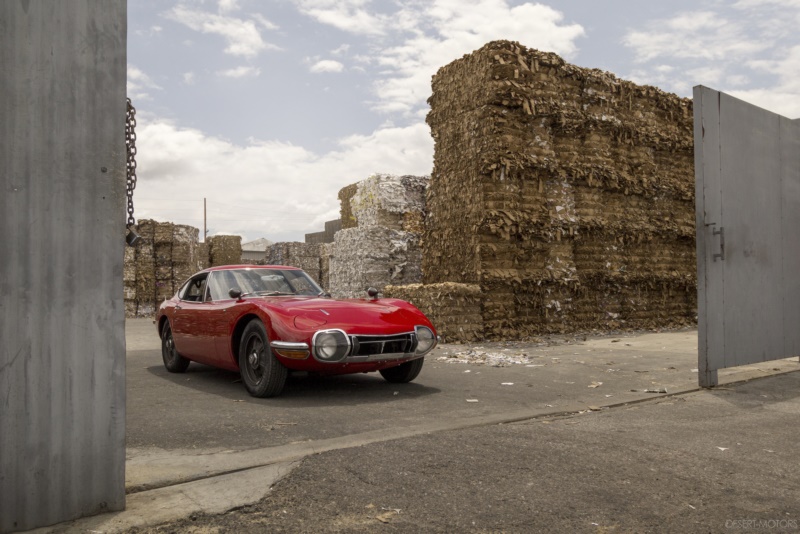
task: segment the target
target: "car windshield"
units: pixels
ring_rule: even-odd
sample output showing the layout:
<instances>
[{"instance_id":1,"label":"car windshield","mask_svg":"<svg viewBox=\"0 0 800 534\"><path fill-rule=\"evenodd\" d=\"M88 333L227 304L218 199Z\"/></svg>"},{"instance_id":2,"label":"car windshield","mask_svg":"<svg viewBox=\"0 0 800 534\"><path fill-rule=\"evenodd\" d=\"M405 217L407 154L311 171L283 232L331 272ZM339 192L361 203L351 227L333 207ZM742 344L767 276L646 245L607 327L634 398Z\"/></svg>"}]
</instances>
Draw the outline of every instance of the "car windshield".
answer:
<instances>
[{"instance_id":1,"label":"car windshield","mask_svg":"<svg viewBox=\"0 0 800 534\"><path fill-rule=\"evenodd\" d=\"M246 268L248 269L230 269L213 271L210 275L208 284L212 300L230 299L229 293L231 289L239 289L243 295L280 296L318 296L324 292L303 270L292 269Z\"/></svg>"}]
</instances>

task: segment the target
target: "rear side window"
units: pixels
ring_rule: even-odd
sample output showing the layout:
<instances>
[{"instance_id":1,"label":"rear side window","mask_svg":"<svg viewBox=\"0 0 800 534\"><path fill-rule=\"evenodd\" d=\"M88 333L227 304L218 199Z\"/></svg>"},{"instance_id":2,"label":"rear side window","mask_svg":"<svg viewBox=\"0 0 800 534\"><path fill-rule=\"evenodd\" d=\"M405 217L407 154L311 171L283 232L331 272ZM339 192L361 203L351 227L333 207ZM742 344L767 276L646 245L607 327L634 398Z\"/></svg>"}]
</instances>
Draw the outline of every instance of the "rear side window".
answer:
<instances>
[{"instance_id":1,"label":"rear side window","mask_svg":"<svg viewBox=\"0 0 800 534\"><path fill-rule=\"evenodd\" d=\"M179 299L187 301L201 302L205 300L206 288L206 284L207 272L192 278L182 287L179 293Z\"/></svg>"}]
</instances>

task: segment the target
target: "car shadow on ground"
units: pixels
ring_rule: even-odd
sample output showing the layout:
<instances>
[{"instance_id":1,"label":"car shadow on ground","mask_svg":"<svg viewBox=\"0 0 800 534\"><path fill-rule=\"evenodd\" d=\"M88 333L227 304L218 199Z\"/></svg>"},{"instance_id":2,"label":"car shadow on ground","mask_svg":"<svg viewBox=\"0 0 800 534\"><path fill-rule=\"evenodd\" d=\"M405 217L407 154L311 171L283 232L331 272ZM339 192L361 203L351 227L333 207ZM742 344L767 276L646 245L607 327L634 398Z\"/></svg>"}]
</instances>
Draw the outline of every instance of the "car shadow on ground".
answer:
<instances>
[{"instance_id":1,"label":"car shadow on ground","mask_svg":"<svg viewBox=\"0 0 800 534\"><path fill-rule=\"evenodd\" d=\"M185 373L168 373L163 366L155 365L147 367L147 371L158 378L171 382L175 385L218 396L234 401L262 404L266 403L287 407L303 407L321 405L327 406L393 402L400 396L404 399L419 398L440 393L441 389L425 385L425 368L414 382L399 384L388 383L379 373L363 373L343 375L323 376L306 373L290 373L283 391L279 396L271 398L255 398L248 394L238 373L227 371L193 362Z\"/></svg>"}]
</instances>

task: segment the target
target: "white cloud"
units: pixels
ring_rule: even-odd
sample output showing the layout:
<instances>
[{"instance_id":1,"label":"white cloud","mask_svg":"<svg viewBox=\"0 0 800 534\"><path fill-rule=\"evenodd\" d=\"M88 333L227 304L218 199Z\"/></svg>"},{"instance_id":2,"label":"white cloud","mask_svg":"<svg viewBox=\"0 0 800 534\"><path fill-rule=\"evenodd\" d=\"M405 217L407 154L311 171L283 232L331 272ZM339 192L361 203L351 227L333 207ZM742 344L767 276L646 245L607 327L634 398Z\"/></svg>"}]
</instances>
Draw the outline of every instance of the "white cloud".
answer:
<instances>
[{"instance_id":1,"label":"white cloud","mask_svg":"<svg viewBox=\"0 0 800 534\"><path fill-rule=\"evenodd\" d=\"M162 27L157 25L153 25L147 30L137 30L134 32L136 36L151 37L159 34L163 29Z\"/></svg>"},{"instance_id":2,"label":"white cloud","mask_svg":"<svg viewBox=\"0 0 800 534\"><path fill-rule=\"evenodd\" d=\"M193 85L195 81L195 73L193 72L187 72L182 75L184 83L188 85Z\"/></svg>"},{"instance_id":3,"label":"white cloud","mask_svg":"<svg viewBox=\"0 0 800 534\"><path fill-rule=\"evenodd\" d=\"M800 45L796 45L787 51L783 57L777 60L769 60L753 61L749 64L756 70L762 70L777 76L778 81L774 87L768 88L756 88L727 91L732 95L790 118L800 118Z\"/></svg>"},{"instance_id":4,"label":"white cloud","mask_svg":"<svg viewBox=\"0 0 800 534\"><path fill-rule=\"evenodd\" d=\"M638 64L632 75L635 82L653 84L686 95L691 94L691 87L700 84L714 87L765 108L789 116L800 116L800 47L796 28L800 25L800 0L741 0L731 5L717 3L702 11L682 13L670 19L649 21L641 28L629 31L623 42L632 50ZM680 66L667 77L656 65L665 61ZM768 87L770 77L776 82Z\"/></svg>"},{"instance_id":5,"label":"white cloud","mask_svg":"<svg viewBox=\"0 0 800 534\"><path fill-rule=\"evenodd\" d=\"M575 40L584 34L583 28L576 24L562 24L562 13L541 4L527 3L511 7L506 0L414 0L401 3L398 11L391 13L379 13L372 11L372 4L365 0L296 0L301 11L321 22L351 33L372 36L384 36L371 43L376 51L368 56L358 56L358 60L381 69L381 77L375 84L376 101L372 103L374 109L388 113L401 113L411 117L418 116L430 93L430 80L439 68L493 40L504 39L521 41L527 45L569 56L577 50Z\"/></svg>"},{"instance_id":6,"label":"white cloud","mask_svg":"<svg viewBox=\"0 0 800 534\"><path fill-rule=\"evenodd\" d=\"M220 13L226 13L239 10L240 6L238 4L238 0L219 0L218 4L218 8Z\"/></svg>"},{"instance_id":7,"label":"white cloud","mask_svg":"<svg viewBox=\"0 0 800 534\"><path fill-rule=\"evenodd\" d=\"M770 47L770 39L756 39L748 38L745 27L742 23L730 20L713 11L700 11L680 14L670 19L650 22L644 29L631 31L623 39L623 43L634 51L636 60L640 62L644 62L663 57L678 58L698 58L706 60L735 59L749 56Z\"/></svg>"},{"instance_id":8,"label":"white cloud","mask_svg":"<svg viewBox=\"0 0 800 534\"><path fill-rule=\"evenodd\" d=\"M162 88L157 84L146 74L135 66L129 64L127 67L127 86L126 88L127 96L132 99L134 103L138 100L149 100L151 97L148 91L153 90L161 90Z\"/></svg>"},{"instance_id":9,"label":"white cloud","mask_svg":"<svg viewBox=\"0 0 800 534\"><path fill-rule=\"evenodd\" d=\"M385 14L370 13L367 8L370 4L369 0L295 0L298 10L320 22L351 33L365 35L381 35L385 33L385 28L392 20Z\"/></svg>"},{"instance_id":10,"label":"white cloud","mask_svg":"<svg viewBox=\"0 0 800 534\"><path fill-rule=\"evenodd\" d=\"M164 14L165 17L185 25L193 30L203 33L219 35L226 40L227 45L224 51L231 55L247 57L255 57L261 52L268 49L279 50L278 46L265 42L262 37L257 25L265 26L263 17L255 17L248 20L239 18L192 9L188 4L179 4Z\"/></svg>"},{"instance_id":11,"label":"white cloud","mask_svg":"<svg viewBox=\"0 0 800 534\"><path fill-rule=\"evenodd\" d=\"M349 50L350 49L350 45L345 43L335 49L331 51L331 54L337 56L346 54Z\"/></svg>"},{"instance_id":12,"label":"white cloud","mask_svg":"<svg viewBox=\"0 0 800 534\"><path fill-rule=\"evenodd\" d=\"M313 73L335 72L336 73L344 71L344 65L338 61L332 60L321 60L312 65L309 70Z\"/></svg>"},{"instance_id":13,"label":"white cloud","mask_svg":"<svg viewBox=\"0 0 800 534\"><path fill-rule=\"evenodd\" d=\"M427 126L421 123L405 128L384 128L367 135L352 135L341 140L336 150L323 154L316 154L302 147L283 142L250 140L246 145L239 145L204 134L198 130L179 127L168 121L143 115L139 118L138 165L140 175L135 198L137 219L152 217L202 228L202 198L209 198L209 229L243 235L246 240L264 237L274 240L302 239L302 234L321 230L325 221L337 218L339 208L337 193L344 186L364 179L376 172L423 175L431 174L433 145ZM219 178L236 176L235 181Z\"/></svg>"},{"instance_id":14,"label":"white cloud","mask_svg":"<svg viewBox=\"0 0 800 534\"><path fill-rule=\"evenodd\" d=\"M260 69L256 67L250 66L240 66L235 68L219 71L217 73L218 75L226 77L235 78L241 78L250 76L255 77L260 76Z\"/></svg>"}]
</instances>

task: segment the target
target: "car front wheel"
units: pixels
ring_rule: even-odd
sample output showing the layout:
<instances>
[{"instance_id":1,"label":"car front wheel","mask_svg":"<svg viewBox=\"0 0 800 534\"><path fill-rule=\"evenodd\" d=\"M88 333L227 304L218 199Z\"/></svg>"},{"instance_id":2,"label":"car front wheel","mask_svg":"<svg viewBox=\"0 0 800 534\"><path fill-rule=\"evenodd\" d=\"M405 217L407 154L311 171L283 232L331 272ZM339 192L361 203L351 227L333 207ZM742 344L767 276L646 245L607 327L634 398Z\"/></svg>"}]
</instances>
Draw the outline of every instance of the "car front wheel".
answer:
<instances>
[{"instance_id":1,"label":"car front wheel","mask_svg":"<svg viewBox=\"0 0 800 534\"><path fill-rule=\"evenodd\" d=\"M170 372L175 373L181 373L185 372L191 362L179 354L176 348L174 339L169 321L165 321L162 331L161 340L162 338L162 357L165 368Z\"/></svg>"},{"instance_id":2,"label":"car front wheel","mask_svg":"<svg viewBox=\"0 0 800 534\"><path fill-rule=\"evenodd\" d=\"M253 320L245 327L239 349L239 363L241 378L247 390L252 396L261 398L277 396L283 389L289 372L274 356L269 346L269 342L265 327L261 321Z\"/></svg>"},{"instance_id":3,"label":"car front wheel","mask_svg":"<svg viewBox=\"0 0 800 534\"><path fill-rule=\"evenodd\" d=\"M403 363L398 366L385 369L379 371L385 380L391 383L405 383L410 382L418 376L422 368L424 362L424 358L420 358Z\"/></svg>"}]
</instances>

